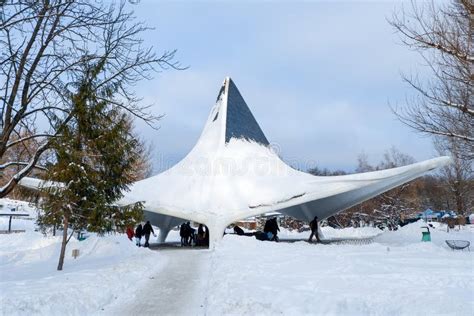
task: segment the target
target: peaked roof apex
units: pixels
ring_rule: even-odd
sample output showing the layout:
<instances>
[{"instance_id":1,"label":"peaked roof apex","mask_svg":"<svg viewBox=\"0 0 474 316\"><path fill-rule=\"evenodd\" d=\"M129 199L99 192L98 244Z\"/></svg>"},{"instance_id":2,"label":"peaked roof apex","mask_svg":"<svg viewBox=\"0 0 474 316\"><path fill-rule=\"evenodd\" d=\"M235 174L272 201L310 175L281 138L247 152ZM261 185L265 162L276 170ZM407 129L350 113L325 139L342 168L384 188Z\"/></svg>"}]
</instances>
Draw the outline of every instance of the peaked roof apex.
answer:
<instances>
[{"instance_id":1,"label":"peaked roof apex","mask_svg":"<svg viewBox=\"0 0 474 316\"><path fill-rule=\"evenodd\" d=\"M232 138L237 139L242 139L254 142L264 146L268 146L269 142L260 127L237 87L230 77L226 77L224 83L224 91L221 88L221 91L226 93L225 98L226 98L225 107L226 114L225 131L225 143L229 143Z\"/></svg>"}]
</instances>

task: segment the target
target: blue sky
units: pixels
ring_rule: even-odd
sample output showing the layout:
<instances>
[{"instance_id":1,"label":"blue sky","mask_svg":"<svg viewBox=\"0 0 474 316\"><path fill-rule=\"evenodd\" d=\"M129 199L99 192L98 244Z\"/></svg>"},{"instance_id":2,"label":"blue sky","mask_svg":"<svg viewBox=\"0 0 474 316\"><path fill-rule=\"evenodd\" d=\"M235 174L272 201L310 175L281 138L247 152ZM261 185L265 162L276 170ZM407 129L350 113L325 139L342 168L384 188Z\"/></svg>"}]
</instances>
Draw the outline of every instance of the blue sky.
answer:
<instances>
[{"instance_id":1,"label":"blue sky","mask_svg":"<svg viewBox=\"0 0 474 316\"><path fill-rule=\"evenodd\" d=\"M351 171L356 167L357 156L364 151L374 163L380 160L385 150L393 146L419 160L435 156L430 139L417 134L396 120L388 104L401 104L414 93L401 81L400 72L409 73L422 70L420 58L401 44L400 40L386 20L400 4L389 2L195 2L164 2L142 0L138 5L130 6L139 18L155 29L144 34L145 44L154 46L158 53L167 49L178 49L177 59L190 68L184 71L166 71L155 76L154 80L139 82L138 93L144 97L144 103L154 103L152 112L165 115L157 132L137 121L137 129L143 137L154 145L153 154L156 172L166 169L184 157L197 140L223 80L225 76L231 76L239 89L270 142L277 144L283 158L303 170L315 166Z\"/></svg>"}]
</instances>

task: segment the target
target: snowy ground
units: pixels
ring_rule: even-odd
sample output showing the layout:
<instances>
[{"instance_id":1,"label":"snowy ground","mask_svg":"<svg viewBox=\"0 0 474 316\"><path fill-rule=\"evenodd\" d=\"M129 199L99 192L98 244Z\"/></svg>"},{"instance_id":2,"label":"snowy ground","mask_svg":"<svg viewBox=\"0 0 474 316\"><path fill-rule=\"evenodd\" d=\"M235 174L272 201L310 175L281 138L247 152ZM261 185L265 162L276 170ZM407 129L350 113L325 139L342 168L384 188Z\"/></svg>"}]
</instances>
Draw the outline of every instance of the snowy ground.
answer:
<instances>
[{"instance_id":1,"label":"snowy ground","mask_svg":"<svg viewBox=\"0 0 474 316\"><path fill-rule=\"evenodd\" d=\"M80 242L73 238L68 245L63 272L56 271L60 245L60 237L45 237L34 230L33 221L18 219L13 221L13 226L18 229L27 229L26 233L0 235L0 315L87 315L99 313L104 307L126 296L133 295L133 291L145 284L149 277L158 273L166 264L166 259L158 252L143 248L138 248L123 235L109 236L102 238L94 236ZM71 255L72 249L80 249L80 256L75 260ZM4 217L0 222L0 229L8 225Z\"/></svg>"},{"instance_id":2,"label":"snowy ground","mask_svg":"<svg viewBox=\"0 0 474 316\"><path fill-rule=\"evenodd\" d=\"M299 315L304 314L331 315L415 315L428 314L472 315L474 310L473 252L453 252L444 245L444 239L467 239L472 241L473 233L472 228L448 234L438 230L432 230L432 243L421 243L420 224L413 224L394 232L386 232L376 237L373 243L366 245L311 245L304 242L278 244L228 236L216 251L213 259L216 263L212 274L207 309L209 314L278 314Z\"/></svg>"},{"instance_id":3,"label":"snowy ground","mask_svg":"<svg viewBox=\"0 0 474 316\"><path fill-rule=\"evenodd\" d=\"M474 226L467 226L458 231L445 232L445 226L432 229L432 243L421 243L421 223L412 224L393 232L384 232L371 228L335 230L330 228L322 228L326 238L358 238L375 236L370 244L343 244L315 245L300 241L292 243L261 242L252 237L227 235L214 250L161 249L154 251L136 247L123 235L108 236L103 238L93 236L82 242L72 240L68 248L64 272L55 271L60 243L59 237L44 237L34 230L34 221L19 219L13 222L15 229L26 229L27 233L0 235L0 314L5 315L127 315L136 314L185 315L237 315L248 314L269 315L274 314L297 315L311 314L328 315L418 315L423 314L474 315L474 293L473 252L454 252L445 245L444 239L463 239L473 241ZM307 238L307 233L300 234L282 230L282 236L296 239ZM81 256L74 260L70 254L73 248L80 249ZM7 218L0 220L0 230L7 226ZM178 240L178 232L172 232L170 239Z\"/></svg>"}]
</instances>

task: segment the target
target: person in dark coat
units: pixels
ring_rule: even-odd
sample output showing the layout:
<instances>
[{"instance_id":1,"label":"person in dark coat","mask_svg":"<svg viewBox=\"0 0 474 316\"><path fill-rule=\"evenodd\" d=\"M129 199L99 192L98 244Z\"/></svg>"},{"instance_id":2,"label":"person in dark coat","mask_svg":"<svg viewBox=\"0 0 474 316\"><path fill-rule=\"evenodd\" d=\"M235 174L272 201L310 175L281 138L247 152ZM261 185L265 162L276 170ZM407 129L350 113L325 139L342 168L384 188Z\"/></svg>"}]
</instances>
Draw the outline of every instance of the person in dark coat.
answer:
<instances>
[{"instance_id":1,"label":"person in dark coat","mask_svg":"<svg viewBox=\"0 0 474 316\"><path fill-rule=\"evenodd\" d=\"M276 217L271 220L271 230L275 237L276 236L277 236L279 231L280 231L277 221L277 218Z\"/></svg>"},{"instance_id":2,"label":"person in dark coat","mask_svg":"<svg viewBox=\"0 0 474 316\"><path fill-rule=\"evenodd\" d=\"M234 233L241 236L245 234L243 230L243 229L236 225L235 225L233 229L234 229Z\"/></svg>"},{"instance_id":3,"label":"person in dark coat","mask_svg":"<svg viewBox=\"0 0 474 316\"><path fill-rule=\"evenodd\" d=\"M187 244L192 247L193 241L195 241L195 229L191 227L190 222L187 222Z\"/></svg>"},{"instance_id":4,"label":"person in dark coat","mask_svg":"<svg viewBox=\"0 0 474 316\"><path fill-rule=\"evenodd\" d=\"M187 226L186 228L186 223L182 223L184 224L181 224L180 229L181 245L181 246L185 246L186 244L186 232Z\"/></svg>"},{"instance_id":5,"label":"person in dark coat","mask_svg":"<svg viewBox=\"0 0 474 316\"><path fill-rule=\"evenodd\" d=\"M268 237L268 239L274 241L278 241L278 233L280 230L278 226L277 220L276 217L266 221L264 228L264 233L266 233Z\"/></svg>"},{"instance_id":6,"label":"person in dark coat","mask_svg":"<svg viewBox=\"0 0 474 316\"><path fill-rule=\"evenodd\" d=\"M135 236L136 244L139 248L141 245L141 238L143 234L143 228L141 224L139 224L136 229L135 232Z\"/></svg>"},{"instance_id":7,"label":"person in dark coat","mask_svg":"<svg viewBox=\"0 0 474 316\"><path fill-rule=\"evenodd\" d=\"M313 220L310 223L311 233L308 242L312 242L313 235L316 239L316 242L320 242L321 241L318 234L318 218L316 215Z\"/></svg>"},{"instance_id":8,"label":"person in dark coat","mask_svg":"<svg viewBox=\"0 0 474 316\"><path fill-rule=\"evenodd\" d=\"M190 244L190 242L192 231L193 230L190 225L190 222L187 222L182 224L183 236L183 245L185 246L189 246Z\"/></svg>"},{"instance_id":9,"label":"person in dark coat","mask_svg":"<svg viewBox=\"0 0 474 316\"><path fill-rule=\"evenodd\" d=\"M266 220L264 227L264 233L267 233L271 231L271 225L270 220Z\"/></svg>"},{"instance_id":10,"label":"person in dark coat","mask_svg":"<svg viewBox=\"0 0 474 316\"><path fill-rule=\"evenodd\" d=\"M200 224L199 223L198 231L198 235L199 235L203 237L204 237L205 232L204 227L204 225Z\"/></svg>"},{"instance_id":11,"label":"person in dark coat","mask_svg":"<svg viewBox=\"0 0 474 316\"><path fill-rule=\"evenodd\" d=\"M205 238L206 232L203 224L199 224L198 231L196 239L196 246L205 246Z\"/></svg>"},{"instance_id":12,"label":"person in dark coat","mask_svg":"<svg viewBox=\"0 0 474 316\"><path fill-rule=\"evenodd\" d=\"M151 225L149 221L147 221L143 228L143 234L145 237L145 243L144 247L149 247L149 241L150 235L152 232L155 237L156 235L154 233L153 227Z\"/></svg>"}]
</instances>

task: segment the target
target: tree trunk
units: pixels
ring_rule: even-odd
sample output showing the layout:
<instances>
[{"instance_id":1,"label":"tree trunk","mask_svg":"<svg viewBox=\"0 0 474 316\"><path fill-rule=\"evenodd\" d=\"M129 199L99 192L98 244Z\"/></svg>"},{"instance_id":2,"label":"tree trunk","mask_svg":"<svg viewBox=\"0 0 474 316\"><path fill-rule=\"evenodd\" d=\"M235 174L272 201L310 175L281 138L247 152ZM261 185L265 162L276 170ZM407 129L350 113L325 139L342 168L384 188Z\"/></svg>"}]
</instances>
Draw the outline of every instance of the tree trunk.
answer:
<instances>
[{"instance_id":1,"label":"tree trunk","mask_svg":"<svg viewBox=\"0 0 474 316\"><path fill-rule=\"evenodd\" d=\"M456 205L458 215L460 215L464 216L464 203L462 193L457 190L453 193L455 193Z\"/></svg>"},{"instance_id":2,"label":"tree trunk","mask_svg":"<svg viewBox=\"0 0 474 316\"><path fill-rule=\"evenodd\" d=\"M62 270L64 261L65 254L67 241L68 241L68 218L66 215L64 218L63 235L61 247L61 250L57 270L60 271Z\"/></svg>"}]
</instances>

